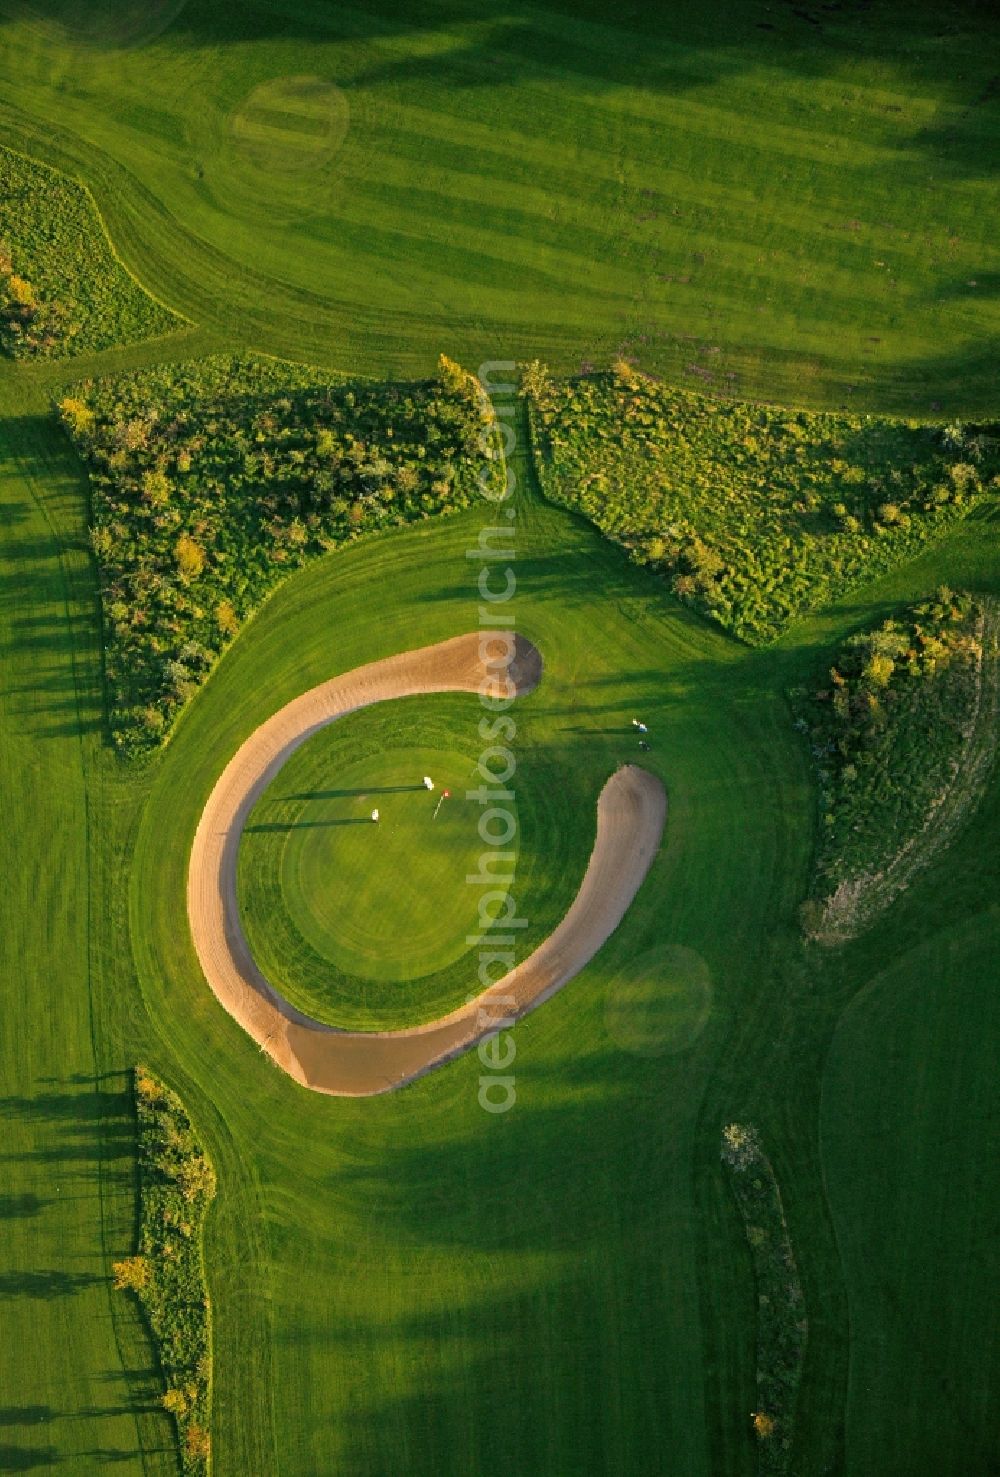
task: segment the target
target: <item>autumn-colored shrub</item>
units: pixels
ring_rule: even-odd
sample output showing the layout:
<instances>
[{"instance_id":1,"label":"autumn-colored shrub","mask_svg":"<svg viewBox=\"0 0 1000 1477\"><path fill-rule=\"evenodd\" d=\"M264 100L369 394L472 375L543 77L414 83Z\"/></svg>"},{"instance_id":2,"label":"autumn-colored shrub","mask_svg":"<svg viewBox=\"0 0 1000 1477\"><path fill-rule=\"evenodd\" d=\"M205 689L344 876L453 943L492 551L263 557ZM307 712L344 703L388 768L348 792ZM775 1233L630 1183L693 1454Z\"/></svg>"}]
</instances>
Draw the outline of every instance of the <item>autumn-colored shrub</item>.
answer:
<instances>
[{"instance_id":1,"label":"autumn-colored shrub","mask_svg":"<svg viewBox=\"0 0 1000 1477\"><path fill-rule=\"evenodd\" d=\"M319 372L270 360L221 358L164 367L78 387L61 402L62 421L90 466L93 492L92 546L99 566L107 651L105 665L111 731L118 748L131 755L155 747L241 625L277 582L312 558L363 535L464 507L477 495L477 477L488 448L499 486L504 476L492 408L477 379L443 357L438 380L409 385L333 382Z\"/></svg>"},{"instance_id":2,"label":"autumn-colored shrub","mask_svg":"<svg viewBox=\"0 0 1000 1477\"><path fill-rule=\"evenodd\" d=\"M177 1423L184 1477L205 1477L210 1453L211 1351L210 1309L202 1255L202 1222L215 1193L215 1174L179 1097L142 1066L135 1068L134 1085L138 1124L138 1156L140 1183L140 1225L138 1253L112 1265L114 1285L137 1295L150 1324L167 1385L160 1402Z\"/></svg>"}]
</instances>

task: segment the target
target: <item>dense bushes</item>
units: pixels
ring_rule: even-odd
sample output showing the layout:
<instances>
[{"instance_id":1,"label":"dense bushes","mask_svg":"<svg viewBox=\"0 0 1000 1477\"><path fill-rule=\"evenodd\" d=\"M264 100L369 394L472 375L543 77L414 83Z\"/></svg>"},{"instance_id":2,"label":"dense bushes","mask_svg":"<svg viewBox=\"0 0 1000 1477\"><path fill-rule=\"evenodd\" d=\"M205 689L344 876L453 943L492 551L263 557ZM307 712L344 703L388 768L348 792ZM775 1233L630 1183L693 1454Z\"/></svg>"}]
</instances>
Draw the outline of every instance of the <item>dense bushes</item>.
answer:
<instances>
[{"instance_id":1,"label":"dense bushes","mask_svg":"<svg viewBox=\"0 0 1000 1477\"><path fill-rule=\"evenodd\" d=\"M478 381L444 358L438 380L408 386L332 383L318 372L268 359L218 359L165 367L80 387L61 403L62 419L92 468L93 546L100 568L111 728L118 747L131 754L155 744L243 621L278 580L311 557L367 533L469 505L484 465L499 485L504 476L491 406Z\"/></svg>"},{"instance_id":2,"label":"dense bushes","mask_svg":"<svg viewBox=\"0 0 1000 1477\"><path fill-rule=\"evenodd\" d=\"M970 509L988 483L999 487L997 443L952 426L946 430L879 418L783 411L759 405L716 400L659 385L620 364L608 375L556 383L536 364L523 371L539 476L550 499L582 511L641 562L666 575L674 592L751 644L772 641L795 616L902 558Z\"/></svg>"},{"instance_id":3,"label":"dense bushes","mask_svg":"<svg viewBox=\"0 0 1000 1477\"><path fill-rule=\"evenodd\" d=\"M758 1469L763 1473L779 1475L788 1471L796 1404L808 1333L803 1294L785 1219L780 1192L772 1166L764 1154L753 1125L733 1123L723 1129L721 1150L744 1227L753 1261L757 1293L757 1407L751 1418L758 1440Z\"/></svg>"},{"instance_id":4,"label":"dense bushes","mask_svg":"<svg viewBox=\"0 0 1000 1477\"><path fill-rule=\"evenodd\" d=\"M80 184L55 171L0 146L0 347L15 357L62 356L139 340L176 329L182 320L153 300L132 278L113 253L91 197Z\"/></svg>"},{"instance_id":5,"label":"dense bushes","mask_svg":"<svg viewBox=\"0 0 1000 1477\"><path fill-rule=\"evenodd\" d=\"M828 928L827 905L836 896L841 929L872 888L882 886L918 841L929 844L968 755L979 720L991 729L992 717L983 707L983 667L987 612L970 598L942 587L931 599L903 611L874 630L853 635L838 654L826 682L803 706L797 725L808 737L819 776L821 807L814 896L803 910L806 931L820 937Z\"/></svg>"},{"instance_id":6,"label":"dense bushes","mask_svg":"<svg viewBox=\"0 0 1000 1477\"><path fill-rule=\"evenodd\" d=\"M163 1406L177 1421L184 1474L191 1477L207 1472L210 1455L211 1353L210 1309L202 1259L202 1222L215 1192L215 1175L179 1098L141 1066L135 1070L140 1188L140 1228L137 1254L113 1265L115 1286L135 1292L150 1322L167 1387L162 1398Z\"/></svg>"}]
</instances>

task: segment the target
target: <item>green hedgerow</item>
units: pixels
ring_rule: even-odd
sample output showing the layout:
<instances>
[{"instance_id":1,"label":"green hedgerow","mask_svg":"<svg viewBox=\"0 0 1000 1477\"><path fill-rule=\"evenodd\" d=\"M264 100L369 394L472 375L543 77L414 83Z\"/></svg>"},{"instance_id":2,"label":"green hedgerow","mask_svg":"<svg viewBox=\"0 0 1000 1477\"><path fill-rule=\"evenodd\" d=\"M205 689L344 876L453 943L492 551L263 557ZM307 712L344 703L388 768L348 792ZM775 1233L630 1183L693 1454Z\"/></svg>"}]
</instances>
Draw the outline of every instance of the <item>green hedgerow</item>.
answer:
<instances>
[{"instance_id":1,"label":"green hedgerow","mask_svg":"<svg viewBox=\"0 0 1000 1477\"><path fill-rule=\"evenodd\" d=\"M757 1291L757 1408L749 1417L758 1442L758 1471L771 1477L783 1477L788 1470L797 1402L808 1335L808 1325L801 1282L786 1223L780 1190L772 1165L762 1149L756 1129L750 1124L731 1123L722 1130L721 1152L751 1252Z\"/></svg>"},{"instance_id":2,"label":"green hedgerow","mask_svg":"<svg viewBox=\"0 0 1000 1477\"><path fill-rule=\"evenodd\" d=\"M210 1453L211 1379L211 1337L210 1310L202 1254L202 1225L216 1190L215 1174L180 1099L144 1067L135 1068L134 1085L137 1114L140 1199L140 1227L137 1253L113 1264L114 1286L136 1294L148 1318L167 1385L160 1402L177 1423L184 1477L205 1477Z\"/></svg>"}]
</instances>

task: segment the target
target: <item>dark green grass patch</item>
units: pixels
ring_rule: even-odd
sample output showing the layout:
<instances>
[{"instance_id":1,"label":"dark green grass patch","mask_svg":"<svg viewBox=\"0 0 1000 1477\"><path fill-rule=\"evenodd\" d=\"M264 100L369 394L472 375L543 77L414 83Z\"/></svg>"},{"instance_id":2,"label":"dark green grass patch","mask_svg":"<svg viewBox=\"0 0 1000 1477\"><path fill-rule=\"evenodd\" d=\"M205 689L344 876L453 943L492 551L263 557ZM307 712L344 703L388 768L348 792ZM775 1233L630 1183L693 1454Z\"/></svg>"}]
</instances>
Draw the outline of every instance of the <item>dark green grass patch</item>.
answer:
<instances>
[{"instance_id":1,"label":"dark green grass patch","mask_svg":"<svg viewBox=\"0 0 1000 1477\"><path fill-rule=\"evenodd\" d=\"M180 1434L182 1467L187 1477L201 1477L208 1469L211 1446L209 1431L211 1406L211 1334L210 1311L202 1253L202 1225L216 1188L215 1174L180 1098L141 1066L134 1076L138 1124L138 1156L140 1195L140 1228L137 1254L114 1264L115 1287L134 1291L149 1319L167 1387L162 1397L163 1407L174 1416Z\"/></svg>"},{"instance_id":2,"label":"dark green grass patch","mask_svg":"<svg viewBox=\"0 0 1000 1477\"><path fill-rule=\"evenodd\" d=\"M998 1427L995 1393L1000 1383L1000 1348L995 1333L1000 1277L996 1253L996 1209L1000 1196L997 1124L1000 1118L996 1047L1000 1025L1000 916L997 912L995 846L999 794L994 787L987 824L977 823L972 847L936 869L934 896L946 899L937 930L917 929L912 949L884 955L885 968L858 993L837 1026L823 1071L820 1134L825 1181L842 1259L849 1303L851 1348L845 1403L845 1472L893 1477L969 1477L995 1469ZM961 923L947 919L963 867L978 866L993 894L988 904Z\"/></svg>"},{"instance_id":3,"label":"dark green grass patch","mask_svg":"<svg viewBox=\"0 0 1000 1477\"><path fill-rule=\"evenodd\" d=\"M79 181L0 146L0 347L16 358L51 357L104 349L164 334L181 327L181 319L150 296L125 269L113 251L92 198Z\"/></svg>"},{"instance_id":4,"label":"dark green grass patch","mask_svg":"<svg viewBox=\"0 0 1000 1477\"><path fill-rule=\"evenodd\" d=\"M84 384L61 402L63 419L92 470L94 549L100 566L107 647L106 668L112 733L119 748L130 754L155 745L243 621L278 581L312 557L367 534L469 505L483 467L494 482L503 472L480 382L442 357L438 380L405 386L337 381L317 371L270 360L217 358Z\"/></svg>"},{"instance_id":5,"label":"dark green grass patch","mask_svg":"<svg viewBox=\"0 0 1000 1477\"><path fill-rule=\"evenodd\" d=\"M753 645L773 641L795 617L904 560L967 513L997 476L996 442L958 427L943 428L879 417L795 412L668 389L620 364L613 374L556 383L536 363L525 370L524 385L531 411L538 470L544 491L552 500L582 512L637 560L664 575L674 593Z\"/></svg>"}]
</instances>

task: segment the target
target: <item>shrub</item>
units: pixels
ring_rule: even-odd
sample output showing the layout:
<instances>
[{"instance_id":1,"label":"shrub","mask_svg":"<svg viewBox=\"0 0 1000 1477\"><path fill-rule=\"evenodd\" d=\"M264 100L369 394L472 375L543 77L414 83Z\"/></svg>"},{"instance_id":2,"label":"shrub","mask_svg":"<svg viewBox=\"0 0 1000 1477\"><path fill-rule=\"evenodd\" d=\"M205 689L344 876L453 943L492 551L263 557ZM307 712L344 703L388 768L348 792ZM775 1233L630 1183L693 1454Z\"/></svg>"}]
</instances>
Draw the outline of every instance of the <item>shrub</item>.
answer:
<instances>
[{"instance_id":1,"label":"shrub","mask_svg":"<svg viewBox=\"0 0 1000 1477\"><path fill-rule=\"evenodd\" d=\"M757 1386L759 1409L750 1417L758 1440L758 1471L778 1477L788 1470L797 1401L808 1334L803 1293L783 1209L780 1191L771 1163L762 1150L756 1129L750 1124L731 1123L723 1129L721 1151L750 1248L757 1290Z\"/></svg>"},{"instance_id":2,"label":"shrub","mask_svg":"<svg viewBox=\"0 0 1000 1477\"><path fill-rule=\"evenodd\" d=\"M581 511L636 559L666 577L674 593L752 645L771 642L800 614L904 559L967 513L988 488L1000 487L998 443L986 435L964 430L959 444L951 430L875 417L791 412L743 402L718 400L661 386L621 360L610 374L553 383L536 363L522 371L522 388L528 400L533 449L542 489L552 500Z\"/></svg>"},{"instance_id":3,"label":"shrub","mask_svg":"<svg viewBox=\"0 0 1000 1477\"><path fill-rule=\"evenodd\" d=\"M204 1477L210 1453L211 1334L201 1241L202 1222L215 1193L215 1175L180 1099L143 1066L135 1068L134 1085L138 1124L138 1154L140 1189L139 1249L135 1255L113 1264L114 1286L136 1294L148 1319L167 1384L160 1403L174 1418L179 1433L184 1477Z\"/></svg>"},{"instance_id":4,"label":"shrub","mask_svg":"<svg viewBox=\"0 0 1000 1477\"><path fill-rule=\"evenodd\" d=\"M827 900L841 888L862 890L881 875L920 834L955 777L978 707L980 668L983 656L982 610L972 598L941 587L934 597L907 608L875 628L854 634L837 654L826 683L799 699L799 728L807 737L819 781L820 821L812 896L802 910L803 930L813 938L822 934Z\"/></svg>"},{"instance_id":5,"label":"shrub","mask_svg":"<svg viewBox=\"0 0 1000 1477\"><path fill-rule=\"evenodd\" d=\"M166 367L79 387L61 402L62 421L89 464L93 491L92 545L99 567L107 644L106 671L111 731L120 751L139 754L159 742L224 647L275 583L310 559L368 533L464 507L474 500L484 447L493 452L491 473L498 488L505 481L492 408L477 379L443 357L439 379L414 385L333 383L317 371L257 359L218 359Z\"/></svg>"},{"instance_id":6,"label":"shrub","mask_svg":"<svg viewBox=\"0 0 1000 1477\"><path fill-rule=\"evenodd\" d=\"M179 572L181 577L186 583L200 575L205 565L205 552L189 534L185 533L178 538L175 548L175 553Z\"/></svg>"},{"instance_id":7,"label":"shrub","mask_svg":"<svg viewBox=\"0 0 1000 1477\"><path fill-rule=\"evenodd\" d=\"M121 1290L129 1289L140 1293L149 1287L152 1274L152 1269L147 1256L137 1255L113 1263L113 1278L116 1289Z\"/></svg>"}]
</instances>

